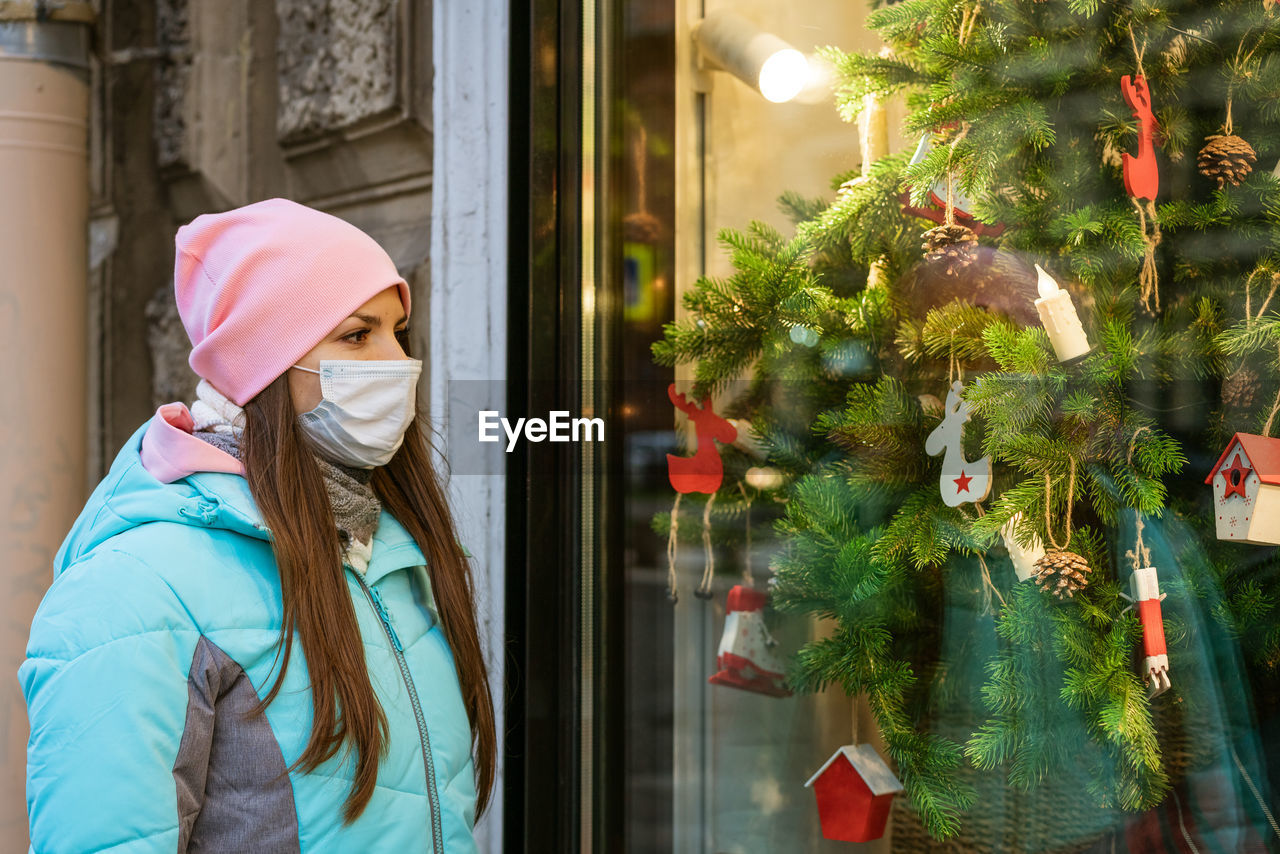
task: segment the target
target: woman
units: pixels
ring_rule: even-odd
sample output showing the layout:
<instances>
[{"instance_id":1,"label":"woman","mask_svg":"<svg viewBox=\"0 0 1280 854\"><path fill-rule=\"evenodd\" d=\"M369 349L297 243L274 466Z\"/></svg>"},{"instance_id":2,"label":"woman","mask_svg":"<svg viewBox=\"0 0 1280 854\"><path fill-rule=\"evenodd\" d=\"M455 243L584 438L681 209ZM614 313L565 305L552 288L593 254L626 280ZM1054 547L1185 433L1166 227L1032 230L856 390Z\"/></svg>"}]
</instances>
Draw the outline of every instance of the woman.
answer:
<instances>
[{"instance_id":1,"label":"woman","mask_svg":"<svg viewBox=\"0 0 1280 854\"><path fill-rule=\"evenodd\" d=\"M193 405L166 404L128 440L55 556L55 579L36 614L19 676L29 715L27 799L33 849L42 852L455 852L475 850L471 830L492 789L495 757L493 710L477 632L469 568L432 466L414 400L421 363L406 354L410 291L389 257L370 237L342 220L288 201L275 199L195 220L176 234L175 287L179 312L193 345L189 362L201 379Z\"/></svg>"}]
</instances>

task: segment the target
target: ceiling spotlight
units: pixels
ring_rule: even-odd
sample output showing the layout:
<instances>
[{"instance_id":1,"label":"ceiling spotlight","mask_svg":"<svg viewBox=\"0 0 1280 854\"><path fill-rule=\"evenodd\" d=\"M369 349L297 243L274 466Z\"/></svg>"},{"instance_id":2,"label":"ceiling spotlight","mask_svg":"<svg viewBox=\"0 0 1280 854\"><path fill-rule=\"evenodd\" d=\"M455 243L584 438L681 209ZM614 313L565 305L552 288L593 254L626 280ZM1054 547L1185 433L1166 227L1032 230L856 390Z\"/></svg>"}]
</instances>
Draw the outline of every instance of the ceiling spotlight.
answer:
<instances>
[{"instance_id":1,"label":"ceiling spotlight","mask_svg":"<svg viewBox=\"0 0 1280 854\"><path fill-rule=\"evenodd\" d=\"M810 78L809 64L804 54L773 34L764 31L743 17L728 11L715 11L704 18L694 27L693 36L703 67L725 70L757 90L771 102L785 102L797 97Z\"/></svg>"}]
</instances>

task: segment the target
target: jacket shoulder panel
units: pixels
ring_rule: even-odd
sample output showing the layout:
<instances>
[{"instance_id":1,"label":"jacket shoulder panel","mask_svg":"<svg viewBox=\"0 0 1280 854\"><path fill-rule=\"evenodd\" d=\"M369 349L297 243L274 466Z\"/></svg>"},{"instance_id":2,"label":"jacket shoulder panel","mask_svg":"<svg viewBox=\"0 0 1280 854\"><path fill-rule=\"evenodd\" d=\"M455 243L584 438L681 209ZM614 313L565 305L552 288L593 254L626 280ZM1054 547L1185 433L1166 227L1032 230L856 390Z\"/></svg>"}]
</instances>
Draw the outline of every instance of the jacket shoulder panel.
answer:
<instances>
[{"instance_id":1,"label":"jacket shoulder panel","mask_svg":"<svg viewBox=\"0 0 1280 854\"><path fill-rule=\"evenodd\" d=\"M201 637L193 654L188 681L188 702L183 735L173 767L181 832L177 851L187 854L247 850L269 854L298 854L300 847L293 791L279 744L266 715L249 716L259 697L243 669L207 637Z\"/></svg>"}]
</instances>

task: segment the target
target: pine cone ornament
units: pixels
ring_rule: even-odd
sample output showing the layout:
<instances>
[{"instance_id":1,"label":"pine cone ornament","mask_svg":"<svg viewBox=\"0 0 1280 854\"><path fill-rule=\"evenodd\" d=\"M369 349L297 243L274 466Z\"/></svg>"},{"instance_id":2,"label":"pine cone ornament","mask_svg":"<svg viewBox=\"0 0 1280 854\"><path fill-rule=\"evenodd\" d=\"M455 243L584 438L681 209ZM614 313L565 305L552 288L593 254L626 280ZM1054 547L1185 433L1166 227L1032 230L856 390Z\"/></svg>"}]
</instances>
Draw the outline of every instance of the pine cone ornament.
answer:
<instances>
[{"instance_id":1,"label":"pine cone ornament","mask_svg":"<svg viewBox=\"0 0 1280 854\"><path fill-rule=\"evenodd\" d=\"M1225 405L1235 408L1246 408L1254 405L1260 386L1260 380L1256 372L1248 368L1241 368L1229 376L1225 381L1222 388L1222 400Z\"/></svg>"},{"instance_id":2,"label":"pine cone ornament","mask_svg":"<svg viewBox=\"0 0 1280 854\"><path fill-rule=\"evenodd\" d=\"M940 263L946 274L953 275L973 262L977 256L977 236L974 231L966 226L957 224L948 225L942 224L925 232L923 246L926 260Z\"/></svg>"},{"instance_id":3,"label":"pine cone ornament","mask_svg":"<svg viewBox=\"0 0 1280 854\"><path fill-rule=\"evenodd\" d=\"M1236 135L1215 135L1207 137L1206 144L1199 152L1197 163L1200 172L1207 177L1216 178L1220 189L1229 181L1237 187L1252 170L1252 166L1256 159L1256 153L1248 142Z\"/></svg>"},{"instance_id":4,"label":"pine cone ornament","mask_svg":"<svg viewBox=\"0 0 1280 854\"><path fill-rule=\"evenodd\" d=\"M1091 569L1084 558L1072 552L1055 549L1051 549L1035 563L1034 578L1041 590L1052 592L1059 598L1072 597L1075 591L1083 588L1088 585L1087 573L1091 573Z\"/></svg>"}]
</instances>

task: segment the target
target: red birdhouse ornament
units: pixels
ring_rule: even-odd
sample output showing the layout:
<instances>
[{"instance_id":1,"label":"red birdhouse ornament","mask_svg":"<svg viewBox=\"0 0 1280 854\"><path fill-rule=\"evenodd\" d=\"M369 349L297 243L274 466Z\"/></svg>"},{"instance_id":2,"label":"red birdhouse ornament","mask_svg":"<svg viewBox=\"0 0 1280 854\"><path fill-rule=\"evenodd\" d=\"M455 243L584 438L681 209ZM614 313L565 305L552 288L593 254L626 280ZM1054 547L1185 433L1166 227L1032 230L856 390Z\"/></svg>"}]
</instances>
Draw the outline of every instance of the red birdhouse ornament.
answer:
<instances>
[{"instance_id":1,"label":"red birdhouse ornament","mask_svg":"<svg viewBox=\"0 0 1280 854\"><path fill-rule=\"evenodd\" d=\"M814 788L823 835L827 839L854 842L865 842L880 838L884 833L893 796L905 790L901 783L870 744L841 746L804 785Z\"/></svg>"},{"instance_id":2,"label":"red birdhouse ornament","mask_svg":"<svg viewBox=\"0 0 1280 854\"><path fill-rule=\"evenodd\" d=\"M1213 487L1217 537L1224 540L1233 540L1261 545L1280 544L1280 439L1245 433L1236 433L1204 482Z\"/></svg>"}]
</instances>

